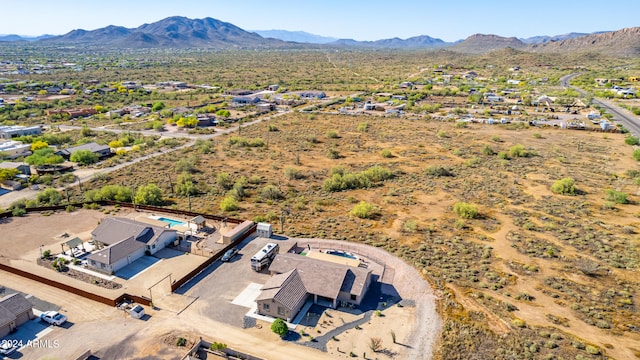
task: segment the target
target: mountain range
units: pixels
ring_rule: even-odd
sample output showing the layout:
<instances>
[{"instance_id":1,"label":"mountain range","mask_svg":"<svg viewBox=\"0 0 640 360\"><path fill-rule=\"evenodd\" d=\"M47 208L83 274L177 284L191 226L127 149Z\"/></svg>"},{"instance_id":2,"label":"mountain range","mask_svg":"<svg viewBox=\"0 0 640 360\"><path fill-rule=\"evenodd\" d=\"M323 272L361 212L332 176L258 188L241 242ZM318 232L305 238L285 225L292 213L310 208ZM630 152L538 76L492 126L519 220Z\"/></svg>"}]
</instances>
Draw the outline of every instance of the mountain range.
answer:
<instances>
[{"instance_id":1,"label":"mountain range","mask_svg":"<svg viewBox=\"0 0 640 360\"><path fill-rule=\"evenodd\" d=\"M102 47L121 48L214 48L218 49L243 48L274 48L286 46L286 42L270 38L266 39L255 33L246 31L232 24L211 18L196 19L174 16L149 24L144 24L136 28L127 28L113 25L90 31L79 29L60 36L51 37L40 41L52 44L98 45Z\"/></svg>"},{"instance_id":2,"label":"mountain range","mask_svg":"<svg viewBox=\"0 0 640 360\"><path fill-rule=\"evenodd\" d=\"M0 35L0 41L30 41L56 45L95 46L106 48L190 48L235 49L320 47L385 49L426 48L446 48L452 51L467 53L485 53L501 49L509 48L532 52L597 52L620 56L640 56L640 28L626 28L618 31L600 32L590 34L574 33L552 36L537 36L524 39L482 34L474 34L463 40L450 42L424 35L403 39L395 38L372 41L358 41L350 39L338 39L316 35L300 31L270 30L246 31L232 24L211 18L197 19L175 16L149 24L144 24L136 28L129 28L113 25L90 31L79 29L57 36L46 35L31 38L14 35Z\"/></svg>"}]
</instances>

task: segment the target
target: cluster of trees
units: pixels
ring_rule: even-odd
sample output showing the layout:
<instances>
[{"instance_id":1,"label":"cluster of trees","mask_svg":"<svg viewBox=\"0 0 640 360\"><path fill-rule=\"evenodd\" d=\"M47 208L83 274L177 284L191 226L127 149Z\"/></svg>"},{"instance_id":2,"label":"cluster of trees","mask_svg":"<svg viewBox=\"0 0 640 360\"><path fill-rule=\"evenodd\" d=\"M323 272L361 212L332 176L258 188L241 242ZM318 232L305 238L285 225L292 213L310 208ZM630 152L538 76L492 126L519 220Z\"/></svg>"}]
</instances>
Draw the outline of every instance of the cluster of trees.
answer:
<instances>
[{"instance_id":1,"label":"cluster of trees","mask_svg":"<svg viewBox=\"0 0 640 360\"><path fill-rule=\"evenodd\" d=\"M330 192L343 191L345 190L370 188L375 183L381 182L391 178L393 175L390 169L377 165L363 171L354 173L347 170L340 166L332 168L329 174L331 177L323 182L323 189Z\"/></svg>"}]
</instances>

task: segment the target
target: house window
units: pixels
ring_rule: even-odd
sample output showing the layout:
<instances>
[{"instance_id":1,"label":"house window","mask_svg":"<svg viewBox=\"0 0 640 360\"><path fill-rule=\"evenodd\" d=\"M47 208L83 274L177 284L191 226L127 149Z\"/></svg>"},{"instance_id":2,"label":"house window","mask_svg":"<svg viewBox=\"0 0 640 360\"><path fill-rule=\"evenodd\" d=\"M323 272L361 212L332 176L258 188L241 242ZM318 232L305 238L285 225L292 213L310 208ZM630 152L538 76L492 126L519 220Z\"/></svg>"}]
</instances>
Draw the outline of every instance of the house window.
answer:
<instances>
[{"instance_id":1,"label":"house window","mask_svg":"<svg viewBox=\"0 0 640 360\"><path fill-rule=\"evenodd\" d=\"M350 297L350 299L354 301L357 300L357 296L355 294L351 294Z\"/></svg>"},{"instance_id":2,"label":"house window","mask_svg":"<svg viewBox=\"0 0 640 360\"><path fill-rule=\"evenodd\" d=\"M155 249L156 245L154 243L152 246L152 249Z\"/></svg>"},{"instance_id":3,"label":"house window","mask_svg":"<svg viewBox=\"0 0 640 360\"><path fill-rule=\"evenodd\" d=\"M284 315L284 308L282 307L278 307L278 314L280 315Z\"/></svg>"},{"instance_id":4,"label":"house window","mask_svg":"<svg viewBox=\"0 0 640 360\"><path fill-rule=\"evenodd\" d=\"M148 245L146 245L146 249L149 250L150 248L150 246Z\"/></svg>"},{"instance_id":5,"label":"house window","mask_svg":"<svg viewBox=\"0 0 640 360\"><path fill-rule=\"evenodd\" d=\"M101 268L104 268L102 269L106 268L106 265L105 264L101 264Z\"/></svg>"},{"instance_id":6,"label":"house window","mask_svg":"<svg viewBox=\"0 0 640 360\"><path fill-rule=\"evenodd\" d=\"M268 311L269 311L269 304L265 303L263 305L263 310Z\"/></svg>"}]
</instances>

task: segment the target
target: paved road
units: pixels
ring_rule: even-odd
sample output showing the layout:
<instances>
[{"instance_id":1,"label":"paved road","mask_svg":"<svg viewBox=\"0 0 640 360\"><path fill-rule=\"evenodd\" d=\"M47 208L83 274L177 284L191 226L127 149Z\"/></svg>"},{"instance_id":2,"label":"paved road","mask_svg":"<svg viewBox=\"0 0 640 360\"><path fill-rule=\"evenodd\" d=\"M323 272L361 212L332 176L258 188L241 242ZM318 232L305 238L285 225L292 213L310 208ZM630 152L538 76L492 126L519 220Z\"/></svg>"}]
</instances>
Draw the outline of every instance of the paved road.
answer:
<instances>
[{"instance_id":1,"label":"paved road","mask_svg":"<svg viewBox=\"0 0 640 360\"><path fill-rule=\"evenodd\" d=\"M609 113L613 115L613 120L621 124L633 134L636 136L640 136L640 118L639 118L629 111L618 106L614 102L607 100L593 98L592 103L605 109ZM561 85L566 88L571 88L577 91L584 96L588 95L587 92L579 88L570 85L569 82L573 77L580 75L578 72L561 77L560 80Z\"/></svg>"}]
</instances>

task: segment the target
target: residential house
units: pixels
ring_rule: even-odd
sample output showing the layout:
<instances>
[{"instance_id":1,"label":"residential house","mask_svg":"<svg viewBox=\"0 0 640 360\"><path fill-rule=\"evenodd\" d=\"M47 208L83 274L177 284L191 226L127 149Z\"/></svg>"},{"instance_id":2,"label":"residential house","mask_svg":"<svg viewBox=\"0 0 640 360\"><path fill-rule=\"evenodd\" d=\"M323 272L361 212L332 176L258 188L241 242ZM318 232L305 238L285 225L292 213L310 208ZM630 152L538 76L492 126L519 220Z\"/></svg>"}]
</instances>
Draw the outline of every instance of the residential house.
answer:
<instances>
[{"instance_id":1,"label":"residential house","mask_svg":"<svg viewBox=\"0 0 640 360\"><path fill-rule=\"evenodd\" d=\"M461 76L463 79L468 80L473 80L478 77L478 73L474 71L468 71L461 75Z\"/></svg>"},{"instance_id":2,"label":"residential house","mask_svg":"<svg viewBox=\"0 0 640 360\"><path fill-rule=\"evenodd\" d=\"M279 85L275 84L274 84L267 86L267 90L272 91L277 91L279 89Z\"/></svg>"},{"instance_id":3,"label":"residential house","mask_svg":"<svg viewBox=\"0 0 640 360\"><path fill-rule=\"evenodd\" d=\"M303 99L322 99L326 97L326 93L322 91L301 91L296 93Z\"/></svg>"},{"instance_id":4,"label":"residential house","mask_svg":"<svg viewBox=\"0 0 640 360\"><path fill-rule=\"evenodd\" d=\"M275 257L269 268L270 273L274 275L262 288L262 293L256 298L258 314L282 318L290 322L308 299L314 302L336 308L340 305L351 304L360 305L372 281L372 271L361 267L355 267L290 253L282 253Z\"/></svg>"},{"instance_id":5,"label":"residential house","mask_svg":"<svg viewBox=\"0 0 640 360\"><path fill-rule=\"evenodd\" d=\"M106 87L102 88L98 88L97 91L100 94L104 95L109 93L116 92L117 90L117 89L110 87Z\"/></svg>"},{"instance_id":6,"label":"residential house","mask_svg":"<svg viewBox=\"0 0 640 360\"><path fill-rule=\"evenodd\" d=\"M268 102L266 103L260 103L256 105L256 108L257 112L261 114L276 110L276 104L274 103Z\"/></svg>"},{"instance_id":7,"label":"residential house","mask_svg":"<svg viewBox=\"0 0 640 360\"><path fill-rule=\"evenodd\" d=\"M107 145L102 145L92 142L77 146L59 150L54 154L59 155L68 160L74 152L82 150L88 150L98 155L99 158L103 158L112 155L110 147Z\"/></svg>"},{"instance_id":8,"label":"residential house","mask_svg":"<svg viewBox=\"0 0 640 360\"><path fill-rule=\"evenodd\" d=\"M623 96L635 96L636 92L635 89L629 88L622 88L617 90L617 94Z\"/></svg>"},{"instance_id":9,"label":"residential house","mask_svg":"<svg viewBox=\"0 0 640 360\"><path fill-rule=\"evenodd\" d=\"M412 82L404 81L406 82L402 82L399 86L400 89L413 89L414 85Z\"/></svg>"},{"instance_id":10,"label":"residential house","mask_svg":"<svg viewBox=\"0 0 640 360\"><path fill-rule=\"evenodd\" d=\"M236 105L247 105L256 104L261 101L259 97L251 96L236 96L232 98L232 103Z\"/></svg>"},{"instance_id":11,"label":"residential house","mask_svg":"<svg viewBox=\"0 0 640 360\"><path fill-rule=\"evenodd\" d=\"M0 169L14 169L18 170L21 174L26 175L31 175L31 172L30 165L24 163L20 163L12 162L4 161L6 162L0 162Z\"/></svg>"},{"instance_id":12,"label":"residential house","mask_svg":"<svg viewBox=\"0 0 640 360\"><path fill-rule=\"evenodd\" d=\"M32 308L34 307L32 305L25 296L19 293L15 293L6 296L0 299L0 338L5 336L15 331L17 327L35 318Z\"/></svg>"},{"instance_id":13,"label":"residential house","mask_svg":"<svg viewBox=\"0 0 640 360\"><path fill-rule=\"evenodd\" d=\"M62 88L59 86L51 86L46 89L46 92L49 94L59 94L61 92Z\"/></svg>"},{"instance_id":14,"label":"residential house","mask_svg":"<svg viewBox=\"0 0 640 360\"><path fill-rule=\"evenodd\" d=\"M504 98L493 93L486 93L485 96L485 100L488 102L500 102L504 101Z\"/></svg>"},{"instance_id":15,"label":"residential house","mask_svg":"<svg viewBox=\"0 0 640 360\"><path fill-rule=\"evenodd\" d=\"M224 94L226 95L239 96L245 96L250 95L254 93L254 91L245 89L236 89L232 90L225 90Z\"/></svg>"},{"instance_id":16,"label":"residential house","mask_svg":"<svg viewBox=\"0 0 640 360\"><path fill-rule=\"evenodd\" d=\"M39 135L43 132L40 125L36 125L34 126L0 126L0 139L9 139L22 136L31 135Z\"/></svg>"},{"instance_id":17,"label":"residential house","mask_svg":"<svg viewBox=\"0 0 640 360\"><path fill-rule=\"evenodd\" d=\"M212 114L208 113L206 114L197 114L196 117L198 121L198 126L205 127L215 125L219 124L217 122L215 114Z\"/></svg>"},{"instance_id":18,"label":"residential house","mask_svg":"<svg viewBox=\"0 0 640 360\"><path fill-rule=\"evenodd\" d=\"M4 156L9 159L14 159L19 157L31 155L32 154L31 149L31 144L23 144L22 142L9 140L10 141L0 141L0 153Z\"/></svg>"},{"instance_id":19,"label":"residential house","mask_svg":"<svg viewBox=\"0 0 640 360\"><path fill-rule=\"evenodd\" d=\"M169 245L177 239L177 230L153 225L126 218L106 218L91 233L92 239L98 248L103 248L87 257L88 265L93 269L105 273L112 274L135 261L147 253L152 255Z\"/></svg>"},{"instance_id":20,"label":"residential house","mask_svg":"<svg viewBox=\"0 0 640 360\"><path fill-rule=\"evenodd\" d=\"M259 314L284 319L290 323L295 317L310 296L306 289L301 277L297 269L293 269L281 274L275 275L269 279L261 289L261 293L256 299Z\"/></svg>"},{"instance_id":21,"label":"residential house","mask_svg":"<svg viewBox=\"0 0 640 360\"><path fill-rule=\"evenodd\" d=\"M47 115L50 116L56 114L66 115L70 118L74 118L90 116L95 114L98 112L93 108L78 108L76 109L64 109L66 110L59 109L47 110Z\"/></svg>"}]
</instances>

